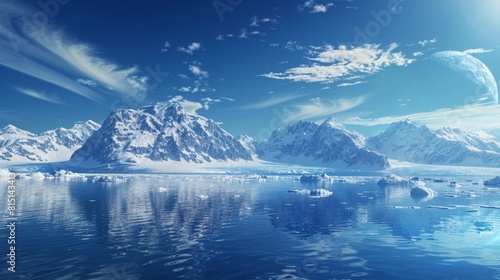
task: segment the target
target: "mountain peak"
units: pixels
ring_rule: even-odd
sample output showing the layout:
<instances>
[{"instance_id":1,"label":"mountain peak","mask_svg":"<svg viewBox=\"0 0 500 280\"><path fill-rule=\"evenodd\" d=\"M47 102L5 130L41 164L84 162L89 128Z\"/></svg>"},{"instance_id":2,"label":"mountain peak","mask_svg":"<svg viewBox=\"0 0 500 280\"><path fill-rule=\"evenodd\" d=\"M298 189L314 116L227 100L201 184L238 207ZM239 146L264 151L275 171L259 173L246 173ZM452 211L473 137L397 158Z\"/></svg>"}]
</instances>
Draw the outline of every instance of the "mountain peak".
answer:
<instances>
[{"instance_id":1,"label":"mountain peak","mask_svg":"<svg viewBox=\"0 0 500 280\"><path fill-rule=\"evenodd\" d=\"M96 130L100 128L100 125L97 123L91 120L90 120L83 122L79 122L75 123L71 129L73 130L77 130L86 129Z\"/></svg>"},{"instance_id":2,"label":"mountain peak","mask_svg":"<svg viewBox=\"0 0 500 280\"><path fill-rule=\"evenodd\" d=\"M406 120L392 123L387 130L389 131L405 129L409 130L413 130L418 128L414 123L407 119Z\"/></svg>"},{"instance_id":3,"label":"mountain peak","mask_svg":"<svg viewBox=\"0 0 500 280\"><path fill-rule=\"evenodd\" d=\"M213 121L197 115L187 113L180 103L166 101L126 111L115 111L104 121L103 128L93 134L83 146L73 154L72 159L80 158L81 160L90 162L138 164L146 162L164 162L168 161L200 163L207 162L222 162L242 160L252 160L252 155L239 141L221 128Z\"/></svg>"},{"instance_id":4,"label":"mountain peak","mask_svg":"<svg viewBox=\"0 0 500 280\"><path fill-rule=\"evenodd\" d=\"M18 130L20 129L15 126L11 124L10 124L1 129L2 132L12 131L14 130Z\"/></svg>"},{"instance_id":5,"label":"mountain peak","mask_svg":"<svg viewBox=\"0 0 500 280\"><path fill-rule=\"evenodd\" d=\"M343 125L337 122L334 118L330 117L319 126L313 122L301 121L282 130L275 130L267 141L257 143L256 148L257 153L262 159L272 161L296 164L301 164L315 166L324 166L338 168L351 168L378 170L388 168L389 164L386 157L371 151L364 147L365 143L364 137L356 132L348 129Z\"/></svg>"},{"instance_id":6,"label":"mountain peak","mask_svg":"<svg viewBox=\"0 0 500 280\"><path fill-rule=\"evenodd\" d=\"M13 125L10 124L4 127L5 128L0 129L0 134L16 134L31 135L35 135L30 132L23 130Z\"/></svg>"},{"instance_id":7,"label":"mountain peak","mask_svg":"<svg viewBox=\"0 0 500 280\"><path fill-rule=\"evenodd\" d=\"M334 117L331 116L323 122L322 126L328 126L328 127L342 130L346 130L346 127L342 124L337 121Z\"/></svg>"}]
</instances>

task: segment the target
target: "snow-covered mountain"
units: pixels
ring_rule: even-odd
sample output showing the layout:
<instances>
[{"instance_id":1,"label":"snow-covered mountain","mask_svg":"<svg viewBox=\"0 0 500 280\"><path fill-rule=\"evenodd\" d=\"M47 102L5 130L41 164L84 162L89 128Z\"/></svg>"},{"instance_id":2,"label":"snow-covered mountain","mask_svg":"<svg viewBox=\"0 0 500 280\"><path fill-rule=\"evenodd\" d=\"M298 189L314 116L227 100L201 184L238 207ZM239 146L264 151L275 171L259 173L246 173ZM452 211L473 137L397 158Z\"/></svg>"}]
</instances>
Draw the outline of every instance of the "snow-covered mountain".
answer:
<instances>
[{"instance_id":1,"label":"snow-covered mountain","mask_svg":"<svg viewBox=\"0 0 500 280\"><path fill-rule=\"evenodd\" d=\"M385 169L389 167L388 159L385 156L372 151L365 148L365 138L357 132L348 129L343 125L331 118L319 125L313 122L301 121L295 124L282 129L275 130L267 141L256 144L257 153L260 158L267 160L304 165L323 166L335 168L366 169L375 170Z\"/></svg>"},{"instance_id":2,"label":"snow-covered mountain","mask_svg":"<svg viewBox=\"0 0 500 280\"><path fill-rule=\"evenodd\" d=\"M44 162L54 162L65 161L69 159L75 150L77 150L95 131L99 129L100 125L92 121L88 121L83 123L75 124L71 129L61 128L44 132L40 134L36 134L17 128L11 124L0 130L0 161L15 163Z\"/></svg>"},{"instance_id":3,"label":"snow-covered mountain","mask_svg":"<svg viewBox=\"0 0 500 280\"><path fill-rule=\"evenodd\" d=\"M212 120L200 116L187 113L179 104L173 104L169 102L161 102L156 104L135 109L123 109L113 112L104 122L101 128L90 137L82 147L75 152L71 158L72 162L98 164L114 164L118 163L129 164L168 162L187 162L194 163L217 162L225 162L242 160L251 161L253 157L238 140L222 129Z\"/></svg>"},{"instance_id":4,"label":"snow-covered mountain","mask_svg":"<svg viewBox=\"0 0 500 280\"><path fill-rule=\"evenodd\" d=\"M433 130L424 125L419 127L407 120L391 124L387 130L377 135L370 137L367 143L369 148L384 154L390 158L417 163L449 165L457 165L491 167L500 167L500 143L492 136L486 133L472 133L457 129L445 128Z\"/></svg>"}]
</instances>

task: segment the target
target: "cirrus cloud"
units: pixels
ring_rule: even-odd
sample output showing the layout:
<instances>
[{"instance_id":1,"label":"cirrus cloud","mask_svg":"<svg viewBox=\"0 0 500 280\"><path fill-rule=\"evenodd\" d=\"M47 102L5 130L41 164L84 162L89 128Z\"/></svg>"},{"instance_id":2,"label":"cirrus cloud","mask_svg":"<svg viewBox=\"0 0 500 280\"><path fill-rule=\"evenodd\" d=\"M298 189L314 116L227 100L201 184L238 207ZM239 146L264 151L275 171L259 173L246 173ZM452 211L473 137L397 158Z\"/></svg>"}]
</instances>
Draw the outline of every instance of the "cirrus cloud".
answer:
<instances>
[{"instance_id":1,"label":"cirrus cloud","mask_svg":"<svg viewBox=\"0 0 500 280\"><path fill-rule=\"evenodd\" d=\"M0 11L0 65L35 78L77 94L94 101L103 103L104 99L102 95L83 81L93 81L102 85L107 88L113 88L115 93L127 95L136 93L136 89L131 86L129 79L139 74L139 69L135 66L123 67L98 55L96 48L87 43L83 43L71 38L61 30L47 24L38 28L25 19L32 15L33 11L15 1L6 0L2 3ZM75 78L82 77L80 82Z\"/></svg>"}]
</instances>

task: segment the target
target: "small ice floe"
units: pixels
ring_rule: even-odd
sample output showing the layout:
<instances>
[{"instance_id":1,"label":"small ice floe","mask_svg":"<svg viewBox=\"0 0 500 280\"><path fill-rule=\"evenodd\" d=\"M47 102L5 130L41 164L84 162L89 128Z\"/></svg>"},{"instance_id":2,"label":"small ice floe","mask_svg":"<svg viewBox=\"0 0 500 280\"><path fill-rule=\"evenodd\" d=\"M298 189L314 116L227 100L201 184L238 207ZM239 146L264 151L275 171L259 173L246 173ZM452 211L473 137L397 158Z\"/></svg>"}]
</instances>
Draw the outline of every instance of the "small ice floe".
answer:
<instances>
[{"instance_id":1,"label":"small ice floe","mask_svg":"<svg viewBox=\"0 0 500 280\"><path fill-rule=\"evenodd\" d=\"M300 182L305 183L312 183L319 182L321 181L321 177L318 175L302 175L300 178Z\"/></svg>"},{"instance_id":2,"label":"small ice floe","mask_svg":"<svg viewBox=\"0 0 500 280\"><path fill-rule=\"evenodd\" d=\"M25 174L17 174L15 177L15 179L19 180L28 179L29 177L29 175Z\"/></svg>"},{"instance_id":3,"label":"small ice floe","mask_svg":"<svg viewBox=\"0 0 500 280\"><path fill-rule=\"evenodd\" d=\"M30 174L31 179L34 180L41 181L39 180L44 180L46 177L46 175L40 172L34 172Z\"/></svg>"},{"instance_id":4,"label":"small ice floe","mask_svg":"<svg viewBox=\"0 0 500 280\"><path fill-rule=\"evenodd\" d=\"M314 183L324 181L333 181L333 178L329 176L325 173L324 173L320 175L302 175L300 178L300 182L305 183Z\"/></svg>"},{"instance_id":5,"label":"small ice floe","mask_svg":"<svg viewBox=\"0 0 500 280\"><path fill-rule=\"evenodd\" d=\"M297 189L293 190L288 191L290 192L302 194L310 195L311 197L318 198L331 196L333 194L332 192L325 189L315 189L311 190L305 189L300 190Z\"/></svg>"},{"instance_id":6,"label":"small ice floe","mask_svg":"<svg viewBox=\"0 0 500 280\"><path fill-rule=\"evenodd\" d=\"M500 209L500 206L483 205L480 205L480 208L493 209Z\"/></svg>"},{"instance_id":7,"label":"small ice floe","mask_svg":"<svg viewBox=\"0 0 500 280\"><path fill-rule=\"evenodd\" d=\"M491 186L500 187L500 177L499 176L495 177L495 178L484 181L483 185L486 186Z\"/></svg>"},{"instance_id":8,"label":"small ice floe","mask_svg":"<svg viewBox=\"0 0 500 280\"><path fill-rule=\"evenodd\" d=\"M420 209L420 207L418 206L388 206L388 208L397 209Z\"/></svg>"},{"instance_id":9,"label":"small ice floe","mask_svg":"<svg viewBox=\"0 0 500 280\"><path fill-rule=\"evenodd\" d=\"M158 192L163 192L161 193L165 192L168 192L168 189L167 188L159 187L158 190Z\"/></svg>"},{"instance_id":10,"label":"small ice floe","mask_svg":"<svg viewBox=\"0 0 500 280\"><path fill-rule=\"evenodd\" d=\"M7 169L4 168L0 169L0 177L9 177L9 173L10 174L12 173Z\"/></svg>"},{"instance_id":11,"label":"small ice floe","mask_svg":"<svg viewBox=\"0 0 500 280\"><path fill-rule=\"evenodd\" d=\"M310 190L306 189L301 189L303 190L294 189L296 190L289 190L288 192L303 194L310 194Z\"/></svg>"},{"instance_id":12,"label":"small ice floe","mask_svg":"<svg viewBox=\"0 0 500 280\"><path fill-rule=\"evenodd\" d=\"M310 191L310 196L315 198L319 198L328 197L332 195L333 194L332 192L325 189L315 189Z\"/></svg>"},{"instance_id":13,"label":"small ice floe","mask_svg":"<svg viewBox=\"0 0 500 280\"><path fill-rule=\"evenodd\" d=\"M443 179L434 179L433 182L438 183L444 183L448 181L444 179Z\"/></svg>"},{"instance_id":14,"label":"small ice floe","mask_svg":"<svg viewBox=\"0 0 500 280\"><path fill-rule=\"evenodd\" d=\"M460 187L461 185L462 184L455 182L457 181L451 181L449 185L448 183L448 186L453 187Z\"/></svg>"},{"instance_id":15,"label":"small ice floe","mask_svg":"<svg viewBox=\"0 0 500 280\"><path fill-rule=\"evenodd\" d=\"M107 183L112 182L116 182L116 177L112 176L95 176L93 179L94 182Z\"/></svg>"},{"instance_id":16,"label":"small ice floe","mask_svg":"<svg viewBox=\"0 0 500 280\"><path fill-rule=\"evenodd\" d=\"M452 207L442 206L432 205L428 205L427 208L441 209L445 209L447 210L452 209Z\"/></svg>"},{"instance_id":17,"label":"small ice floe","mask_svg":"<svg viewBox=\"0 0 500 280\"><path fill-rule=\"evenodd\" d=\"M196 197L202 200L206 200L210 197L206 194L201 194Z\"/></svg>"},{"instance_id":18,"label":"small ice floe","mask_svg":"<svg viewBox=\"0 0 500 280\"><path fill-rule=\"evenodd\" d=\"M378 183L379 186L395 186L408 185L409 183L408 181L403 179L403 178L393 174L390 174L386 176L386 177L379 180Z\"/></svg>"},{"instance_id":19,"label":"small ice floe","mask_svg":"<svg viewBox=\"0 0 500 280\"><path fill-rule=\"evenodd\" d=\"M73 171L60 170L59 171L55 171L52 175L56 178L61 179L74 179L83 180L87 178L84 175L72 172Z\"/></svg>"},{"instance_id":20,"label":"small ice floe","mask_svg":"<svg viewBox=\"0 0 500 280\"><path fill-rule=\"evenodd\" d=\"M410 193L411 197L415 199L424 199L428 200L433 198L436 194L433 190L427 187L423 186L415 186L411 188Z\"/></svg>"}]
</instances>

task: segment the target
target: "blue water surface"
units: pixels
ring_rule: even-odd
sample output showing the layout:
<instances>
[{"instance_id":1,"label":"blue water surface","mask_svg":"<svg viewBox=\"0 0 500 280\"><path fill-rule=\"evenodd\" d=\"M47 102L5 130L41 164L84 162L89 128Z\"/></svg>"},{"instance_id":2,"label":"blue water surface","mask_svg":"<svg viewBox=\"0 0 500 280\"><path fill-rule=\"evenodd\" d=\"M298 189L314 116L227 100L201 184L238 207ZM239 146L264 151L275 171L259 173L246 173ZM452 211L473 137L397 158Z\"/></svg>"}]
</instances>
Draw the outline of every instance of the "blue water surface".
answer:
<instances>
[{"instance_id":1,"label":"blue water surface","mask_svg":"<svg viewBox=\"0 0 500 280\"><path fill-rule=\"evenodd\" d=\"M241 175L120 175L116 182L99 182L89 175L87 179L20 179L16 181L17 210L16 245L16 273L7 271L8 230L5 225L0 231L1 268L0 279L265 279L500 279L500 189L486 188L462 177L460 187L451 187L444 183L427 182L427 186L439 193L433 198L415 199L410 196L408 187L379 187L374 178L350 177L347 182L300 183L297 176L271 176L265 180ZM331 196L317 197L288 191L324 188L332 192ZM0 209L7 209L7 183L4 179L0 184L6 186L0 195Z\"/></svg>"}]
</instances>

